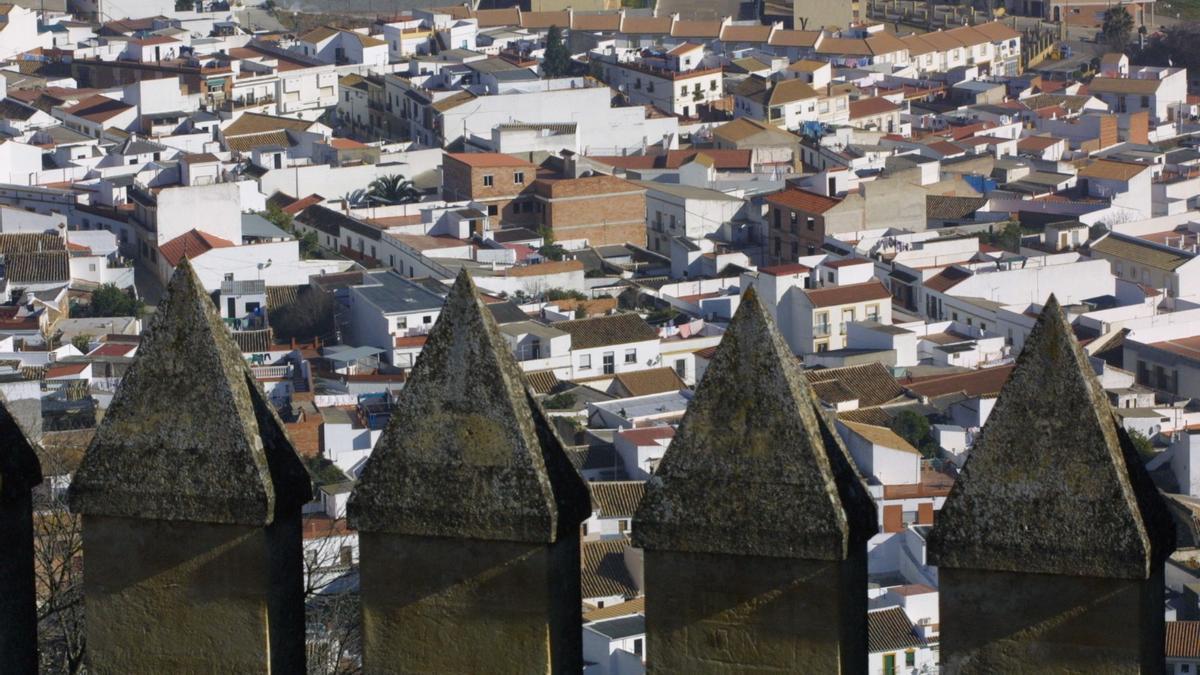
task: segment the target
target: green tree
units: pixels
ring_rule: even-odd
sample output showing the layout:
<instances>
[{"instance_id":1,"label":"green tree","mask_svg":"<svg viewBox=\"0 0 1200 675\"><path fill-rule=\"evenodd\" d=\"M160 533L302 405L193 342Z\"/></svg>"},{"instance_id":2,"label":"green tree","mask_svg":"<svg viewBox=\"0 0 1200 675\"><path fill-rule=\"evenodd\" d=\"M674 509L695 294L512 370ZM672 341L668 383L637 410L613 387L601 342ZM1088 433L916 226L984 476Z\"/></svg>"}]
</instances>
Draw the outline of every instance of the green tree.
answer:
<instances>
[{"instance_id":1,"label":"green tree","mask_svg":"<svg viewBox=\"0 0 1200 675\"><path fill-rule=\"evenodd\" d=\"M936 457L938 446L932 439L930 422L926 417L912 410L903 410L891 422L891 429L914 447L918 448L924 457L929 458Z\"/></svg>"},{"instance_id":2,"label":"green tree","mask_svg":"<svg viewBox=\"0 0 1200 675\"><path fill-rule=\"evenodd\" d=\"M419 201L422 193L408 180L401 174L391 174L377 178L369 184L367 191L368 195L387 204L398 204L413 203Z\"/></svg>"},{"instance_id":3,"label":"green tree","mask_svg":"<svg viewBox=\"0 0 1200 675\"><path fill-rule=\"evenodd\" d=\"M538 249L538 253L549 260L560 261L566 257L566 251L562 246L555 243L552 229L544 225L539 228L539 234L543 240L543 245Z\"/></svg>"},{"instance_id":4,"label":"green tree","mask_svg":"<svg viewBox=\"0 0 1200 675\"><path fill-rule=\"evenodd\" d=\"M113 284L104 284L94 291L90 302L86 304L72 304L70 311L71 316L78 317L125 317L130 316L140 318L144 313L144 302Z\"/></svg>"},{"instance_id":5,"label":"green tree","mask_svg":"<svg viewBox=\"0 0 1200 675\"><path fill-rule=\"evenodd\" d=\"M1143 460L1149 460L1155 456L1157 452L1149 438L1144 434L1137 430L1127 430L1127 433L1133 445Z\"/></svg>"},{"instance_id":6,"label":"green tree","mask_svg":"<svg viewBox=\"0 0 1200 675\"><path fill-rule=\"evenodd\" d=\"M542 71L546 78L562 77L570 74L572 67L572 60L568 49L562 39L562 33L560 28L552 25L547 32L545 55L542 65Z\"/></svg>"},{"instance_id":7,"label":"green tree","mask_svg":"<svg viewBox=\"0 0 1200 675\"><path fill-rule=\"evenodd\" d=\"M93 336L86 334L80 334L73 337L71 341L72 345L81 352L86 354L89 350L91 341Z\"/></svg>"},{"instance_id":8,"label":"green tree","mask_svg":"<svg viewBox=\"0 0 1200 675\"><path fill-rule=\"evenodd\" d=\"M1134 28L1134 19L1122 4L1109 7L1104 13L1101 34L1103 40L1113 51L1124 52L1129 45Z\"/></svg>"},{"instance_id":9,"label":"green tree","mask_svg":"<svg viewBox=\"0 0 1200 675\"><path fill-rule=\"evenodd\" d=\"M993 230L980 233L980 237L984 242L1014 253L1019 253L1020 249L1021 240L1023 232L1019 223L1014 221L1011 221L1003 224L999 231Z\"/></svg>"},{"instance_id":10,"label":"green tree","mask_svg":"<svg viewBox=\"0 0 1200 675\"><path fill-rule=\"evenodd\" d=\"M299 251L302 258L307 259L320 257L320 250L319 239L315 232L309 231L298 233L295 226L293 217L274 204L268 204L267 210L258 212L258 214L276 226L295 237L299 243Z\"/></svg>"}]
</instances>

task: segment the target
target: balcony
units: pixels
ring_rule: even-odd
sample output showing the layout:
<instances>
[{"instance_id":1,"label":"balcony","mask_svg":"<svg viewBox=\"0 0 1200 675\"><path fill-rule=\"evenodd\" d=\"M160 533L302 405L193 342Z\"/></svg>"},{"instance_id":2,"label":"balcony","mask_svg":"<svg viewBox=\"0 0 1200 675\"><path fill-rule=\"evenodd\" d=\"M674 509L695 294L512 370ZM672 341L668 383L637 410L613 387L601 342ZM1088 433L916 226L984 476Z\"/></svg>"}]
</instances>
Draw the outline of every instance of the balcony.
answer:
<instances>
[{"instance_id":1,"label":"balcony","mask_svg":"<svg viewBox=\"0 0 1200 675\"><path fill-rule=\"evenodd\" d=\"M242 109L275 104L275 100L274 96L269 95L261 97L241 97L234 99L227 99L219 103L217 107L220 111L227 112L231 112Z\"/></svg>"}]
</instances>

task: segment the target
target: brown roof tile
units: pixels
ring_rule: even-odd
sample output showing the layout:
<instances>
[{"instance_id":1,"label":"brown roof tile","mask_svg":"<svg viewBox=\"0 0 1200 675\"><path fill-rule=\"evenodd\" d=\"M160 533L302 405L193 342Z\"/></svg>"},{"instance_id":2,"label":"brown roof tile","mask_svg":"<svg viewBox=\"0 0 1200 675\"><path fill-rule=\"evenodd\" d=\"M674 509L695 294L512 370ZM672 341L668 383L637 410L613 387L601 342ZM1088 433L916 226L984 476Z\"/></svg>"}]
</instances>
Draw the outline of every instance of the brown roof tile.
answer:
<instances>
[{"instance_id":1,"label":"brown roof tile","mask_svg":"<svg viewBox=\"0 0 1200 675\"><path fill-rule=\"evenodd\" d=\"M887 288L876 279L868 282L839 286L807 290L803 291L814 307L828 307L877 300L891 299L891 295Z\"/></svg>"},{"instance_id":2,"label":"brown roof tile","mask_svg":"<svg viewBox=\"0 0 1200 675\"><path fill-rule=\"evenodd\" d=\"M926 641L916 635L912 622L901 607L894 607L882 610L868 612L868 648L870 653L896 651L926 646Z\"/></svg>"},{"instance_id":3,"label":"brown roof tile","mask_svg":"<svg viewBox=\"0 0 1200 675\"><path fill-rule=\"evenodd\" d=\"M582 597L587 598L620 595L630 598L638 595L638 590L624 562L624 551L629 545L629 539L621 539L586 542L581 543L581 585Z\"/></svg>"},{"instance_id":4,"label":"brown roof tile","mask_svg":"<svg viewBox=\"0 0 1200 675\"><path fill-rule=\"evenodd\" d=\"M624 313L608 316L558 322L552 324L554 328L569 333L572 337L572 349L584 349L659 339L658 333L637 314Z\"/></svg>"},{"instance_id":5,"label":"brown roof tile","mask_svg":"<svg viewBox=\"0 0 1200 675\"><path fill-rule=\"evenodd\" d=\"M819 194L795 188L787 188L781 191L767 196L767 202L807 213L814 213L819 214L824 213L841 203L840 199Z\"/></svg>"},{"instance_id":6,"label":"brown roof tile","mask_svg":"<svg viewBox=\"0 0 1200 675\"><path fill-rule=\"evenodd\" d=\"M645 493L645 483L641 481L595 481L590 484L593 509L600 512L600 516L605 518L632 517Z\"/></svg>"}]
</instances>

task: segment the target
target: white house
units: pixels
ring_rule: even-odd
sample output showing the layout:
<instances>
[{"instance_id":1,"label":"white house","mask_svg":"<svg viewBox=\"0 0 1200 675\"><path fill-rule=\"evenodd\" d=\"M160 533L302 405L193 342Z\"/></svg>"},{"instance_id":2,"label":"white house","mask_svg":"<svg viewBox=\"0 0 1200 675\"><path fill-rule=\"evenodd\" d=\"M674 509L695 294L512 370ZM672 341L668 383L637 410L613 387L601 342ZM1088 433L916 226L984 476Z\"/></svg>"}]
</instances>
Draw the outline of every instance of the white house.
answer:
<instances>
[{"instance_id":1,"label":"white house","mask_svg":"<svg viewBox=\"0 0 1200 675\"><path fill-rule=\"evenodd\" d=\"M552 324L555 329L568 333L571 337L572 379L647 369L660 365L661 358L659 334L637 314L622 313L613 315L557 322Z\"/></svg>"},{"instance_id":2,"label":"white house","mask_svg":"<svg viewBox=\"0 0 1200 675\"><path fill-rule=\"evenodd\" d=\"M655 472L660 461L674 436L674 427L665 425L619 430L614 434L613 441L615 451L621 459L626 475L632 480L647 480Z\"/></svg>"},{"instance_id":3,"label":"white house","mask_svg":"<svg viewBox=\"0 0 1200 675\"><path fill-rule=\"evenodd\" d=\"M584 675L642 675L645 671L645 650L646 638L645 617L641 613L628 616L587 623L583 628L583 657L585 662L594 666L585 667Z\"/></svg>"}]
</instances>

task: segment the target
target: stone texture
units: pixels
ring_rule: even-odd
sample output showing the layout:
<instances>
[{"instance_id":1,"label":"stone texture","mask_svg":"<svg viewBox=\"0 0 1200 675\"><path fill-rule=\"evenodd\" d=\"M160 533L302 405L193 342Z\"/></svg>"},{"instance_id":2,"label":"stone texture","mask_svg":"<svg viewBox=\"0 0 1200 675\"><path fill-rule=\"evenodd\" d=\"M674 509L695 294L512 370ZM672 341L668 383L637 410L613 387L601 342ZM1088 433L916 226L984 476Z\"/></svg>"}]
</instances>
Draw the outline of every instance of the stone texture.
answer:
<instances>
[{"instance_id":1,"label":"stone texture","mask_svg":"<svg viewBox=\"0 0 1200 675\"><path fill-rule=\"evenodd\" d=\"M850 673L867 671L866 589L867 577L865 548L844 560L834 561L662 551L647 551L645 562L646 607L648 671L654 673L725 673L742 675L776 673Z\"/></svg>"},{"instance_id":2,"label":"stone texture","mask_svg":"<svg viewBox=\"0 0 1200 675\"><path fill-rule=\"evenodd\" d=\"M304 616L300 519L298 514L280 517L268 527L156 520L90 515L83 516L83 542L86 558L84 595L87 616L88 664L94 673L304 673Z\"/></svg>"},{"instance_id":3,"label":"stone texture","mask_svg":"<svg viewBox=\"0 0 1200 675\"><path fill-rule=\"evenodd\" d=\"M1163 569L1160 565L1147 580L1118 579L946 568L940 568L940 634L942 665L945 673L1164 673L1164 588Z\"/></svg>"},{"instance_id":4,"label":"stone texture","mask_svg":"<svg viewBox=\"0 0 1200 675\"><path fill-rule=\"evenodd\" d=\"M587 487L565 454L561 440L523 384L519 368L465 272L458 279L348 505L351 522L359 530L362 555L360 567L365 673L578 673L582 669L579 526L591 510Z\"/></svg>"},{"instance_id":5,"label":"stone texture","mask_svg":"<svg viewBox=\"0 0 1200 675\"><path fill-rule=\"evenodd\" d=\"M83 459L70 488L72 510L82 513L87 567L84 579L89 669L95 673L238 672L291 673L304 672L304 617L300 515L302 506L312 498L311 482L279 419L253 377L187 260L178 266L135 359Z\"/></svg>"},{"instance_id":6,"label":"stone texture","mask_svg":"<svg viewBox=\"0 0 1200 675\"><path fill-rule=\"evenodd\" d=\"M22 430L10 414L6 404L0 404L0 543L0 594L0 673L32 673L37 671L37 630L31 489L42 482L41 468L35 451Z\"/></svg>"},{"instance_id":7,"label":"stone texture","mask_svg":"<svg viewBox=\"0 0 1200 675\"><path fill-rule=\"evenodd\" d=\"M1015 367L940 514L929 541L930 562L944 568L1005 571L1103 578L1146 579L1174 548L1174 531L1170 516L1124 431L1120 429L1105 397L1055 298L1051 296L1026 342Z\"/></svg>"},{"instance_id":8,"label":"stone texture","mask_svg":"<svg viewBox=\"0 0 1200 675\"><path fill-rule=\"evenodd\" d=\"M833 431L794 358L753 290L748 290L730 324L676 434L646 492L633 524L633 544L644 548L647 633L647 670L652 673L765 673L818 672L865 673L867 669L866 540L877 531L875 507L843 444Z\"/></svg>"},{"instance_id":9,"label":"stone texture","mask_svg":"<svg viewBox=\"0 0 1200 675\"><path fill-rule=\"evenodd\" d=\"M290 512L312 499L312 487L306 472L285 434L281 421L267 402L189 262L184 260L178 267L144 337L136 359L128 371L73 480L70 496L73 511L89 514L152 519L251 525L269 524L278 512Z\"/></svg>"},{"instance_id":10,"label":"stone texture","mask_svg":"<svg viewBox=\"0 0 1200 675\"><path fill-rule=\"evenodd\" d=\"M843 561L877 531L875 505L840 439L832 432L795 360L752 288L746 293L656 474L648 481L646 495L633 523L634 544L652 550Z\"/></svg>"},{"instance_id":11,"label":"stone texture","mask_svg":"<svg viewBox=\"0 0 1200 675\"><path fill-rule=\"evenodd\" d=\"M561 442L525 389L518 366L465 271L460 275L408 381L387 429L379 440L349 502L349 520L358 530L412 535L550 543L556 541L560 530L575 531L590 510L586 486L567 459Z\"/></svg>"}]
</instances>

